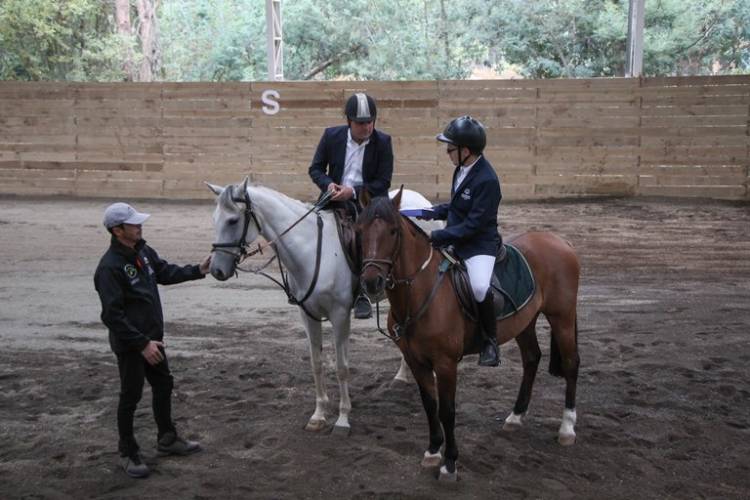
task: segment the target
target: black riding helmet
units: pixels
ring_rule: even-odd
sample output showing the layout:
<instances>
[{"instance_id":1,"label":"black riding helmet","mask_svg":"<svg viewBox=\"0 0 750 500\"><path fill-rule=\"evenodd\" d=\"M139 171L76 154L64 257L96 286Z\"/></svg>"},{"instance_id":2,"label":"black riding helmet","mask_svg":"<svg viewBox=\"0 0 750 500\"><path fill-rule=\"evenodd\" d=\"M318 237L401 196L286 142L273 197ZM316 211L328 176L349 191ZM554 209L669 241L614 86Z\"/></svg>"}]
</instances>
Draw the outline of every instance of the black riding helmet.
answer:
<instances>
[{"instance_id":1,"label":"black riding helmet","mask_svg":"<svg viewBox=\"0 0 750 500\"><path fill-rule=\"evenodd\" d=\"M467 147L472 153L477 155L481 154L486 145L486 133L483 125L477 120L467 115L452 120L446 127L442 133L437 135L436 139L441 142L450 144L461 147Z\"/></svg>"},{"instance_id":2,"label":"black riding helmet","mask_svg":"<svg viewBox=\"0 0 750 500\"><path fill-rule=\"evenodd\" d=\"M356 93L349 97L345 106L345 114L347 119L359 123L363 123L375 121L377 115L377 111L375 101L372 97L363 93Z\"/></svg>"}]
</instances>

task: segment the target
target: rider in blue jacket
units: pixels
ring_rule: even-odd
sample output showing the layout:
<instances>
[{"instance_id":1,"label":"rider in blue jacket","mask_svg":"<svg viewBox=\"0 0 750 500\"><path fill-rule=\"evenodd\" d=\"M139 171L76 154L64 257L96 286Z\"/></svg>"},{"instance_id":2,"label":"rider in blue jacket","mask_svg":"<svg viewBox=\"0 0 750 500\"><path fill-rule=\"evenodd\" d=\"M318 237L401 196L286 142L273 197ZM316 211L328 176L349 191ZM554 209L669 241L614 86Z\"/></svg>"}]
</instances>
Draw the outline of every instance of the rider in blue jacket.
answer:
<instances>
[{"instance_id":1,"label":"rider in blue jacket","mask_svg":"<svg viewBox=\"0 0 750 500\"><path fill-rule=\"evenodd\" d=\"M465 261L473 294L478 306L479 322L484 335L484 342L480 355L479 364L483 366L497 366L500 362L496 336L496 323L492 290L490 284L498 249L502 242L497 225L498 208L502 197L499 180L492 166L482 154L486 143L486 134L482 123L469 116L453 119L436 139L448 145L446 151L455 168L450 202L433 207L435 219L446 220L446 228L431 232L431 241L436 247L452 245L457 256Z\"/></svg>"}]
</instances>

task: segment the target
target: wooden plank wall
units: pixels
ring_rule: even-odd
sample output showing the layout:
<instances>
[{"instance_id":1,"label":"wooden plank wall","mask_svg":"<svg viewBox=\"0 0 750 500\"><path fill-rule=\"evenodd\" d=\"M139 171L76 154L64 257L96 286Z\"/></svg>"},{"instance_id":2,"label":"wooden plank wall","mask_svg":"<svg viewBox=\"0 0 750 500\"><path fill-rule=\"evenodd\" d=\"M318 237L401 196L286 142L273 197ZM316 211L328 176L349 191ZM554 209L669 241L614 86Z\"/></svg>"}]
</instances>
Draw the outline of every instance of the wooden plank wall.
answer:
<instances>
[{"instance_id":1,"label":"wooden plank wall","mask_svg":"<svg viewBox=\"0 0 750 500\"><path fill-rule=\"evenodd\" d=\"M312 201L317 192L307 175L307 168L324 127L343 123L342 110L344 99L354 91L366 91L378 99L378 128L393 135L396 163L393 185L404 184L436 201L447 198L452 170L443 149L433 138L451 118L468 113L483 121L489 133L486 154L501 175L505 199L605 195L702 197L749 200L750 136L750 75L743 76L623 79L439 81L415 82L290 82L109 84L0 82L0 194L39 195L69 195L86 197L195 199L211 197L202 181L226 184L246 177L299 198ZM263 112L262 93L270 89L278 91L280 110L274 115Z\"/></svg>"}]
</instances>

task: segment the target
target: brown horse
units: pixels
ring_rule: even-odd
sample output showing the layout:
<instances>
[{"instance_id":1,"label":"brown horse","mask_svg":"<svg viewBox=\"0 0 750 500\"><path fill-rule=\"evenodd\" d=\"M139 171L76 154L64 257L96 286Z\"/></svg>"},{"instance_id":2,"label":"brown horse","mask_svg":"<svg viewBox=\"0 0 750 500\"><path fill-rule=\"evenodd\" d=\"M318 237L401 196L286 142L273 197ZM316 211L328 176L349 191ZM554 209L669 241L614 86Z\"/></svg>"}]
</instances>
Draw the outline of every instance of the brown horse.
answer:
<instances>
[{"instance_id":1,"label":"brown horse","mask_svg":"<svg viewBox=\"0 0 750 500\"><path fill-rule=\"evenodd\" d=\"M387 198L363 199L364 210L358 221L363 247L363 266L361 281L367 293L375 298L385 292L391 305L388 321L388 332L402 352L417 382L429 425L429 445L422 461L424 467L438 467L442 459L440 451L445 439L445 460L440 470L440 479L456 480L458 450L454 433L457 365L464 355L478 353L481 345L476 324L464 314L450 278L441 278L441 254L431 246L428 236L399 213L400 194L391 200ZM576 308L580 266L575 252L568 242L549 232L530 232L509 240L523 254L531 268L537 286L530 301L516 313L497 322L498 342L502 344L514 338L520 348L523 365L523 378L513 411L505 421L504 430L518 429L528 407L535 377L541 356L535 328L538 315L543 312L551 327L551 349L550 374L566 378L565 407L558 435L560 444L569 445L575 442L575 402L578 367Z\"/></svg>"}]
</instances>

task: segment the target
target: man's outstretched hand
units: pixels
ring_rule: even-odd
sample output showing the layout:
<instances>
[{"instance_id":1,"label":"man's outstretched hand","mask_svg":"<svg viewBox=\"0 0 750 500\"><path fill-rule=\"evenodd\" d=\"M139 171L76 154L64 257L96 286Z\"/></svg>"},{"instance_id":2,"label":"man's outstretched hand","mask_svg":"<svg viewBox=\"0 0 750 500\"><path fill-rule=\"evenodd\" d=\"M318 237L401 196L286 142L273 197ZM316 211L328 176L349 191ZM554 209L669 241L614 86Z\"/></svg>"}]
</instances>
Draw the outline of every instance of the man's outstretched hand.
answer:
<instances>
[{"instance_id":1,"label":"man's outstretched hand","mask_svg":"<svg viewBox=\"0 0 750 500\"><path fill-rule=\"evenodd\" d=\"M199 265L199 271L204 275L206 275L209 271L211 260L211 254L209 254Z\"/></svg>"}]
</instances>

